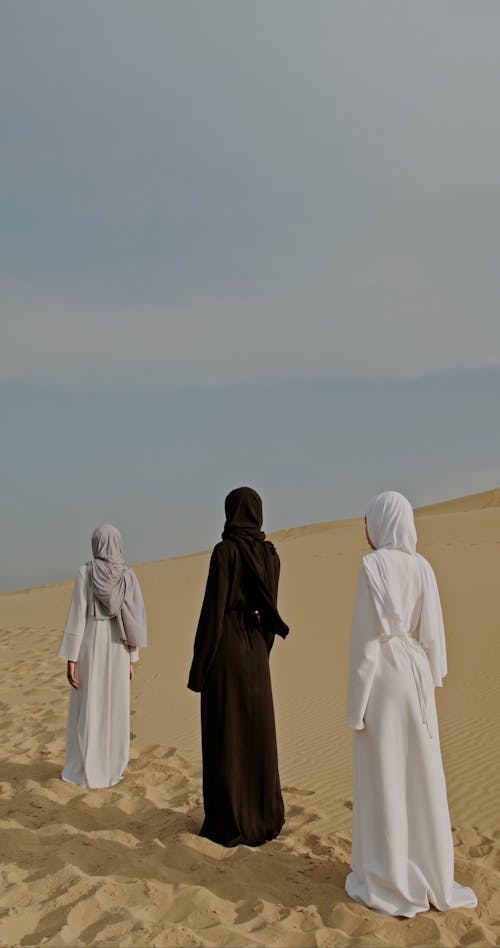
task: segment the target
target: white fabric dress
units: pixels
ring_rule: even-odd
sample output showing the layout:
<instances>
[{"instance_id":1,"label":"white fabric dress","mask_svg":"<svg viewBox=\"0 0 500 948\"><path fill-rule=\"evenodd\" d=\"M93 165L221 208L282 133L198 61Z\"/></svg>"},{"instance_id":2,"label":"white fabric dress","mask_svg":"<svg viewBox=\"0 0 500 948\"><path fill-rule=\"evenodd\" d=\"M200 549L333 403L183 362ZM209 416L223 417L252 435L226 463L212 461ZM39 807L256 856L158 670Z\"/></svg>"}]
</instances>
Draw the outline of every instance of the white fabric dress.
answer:
<instances>
[{"instance_id":1,"label":"white fabric dress","mask_svg":"<svg viewBox=\"0 0 500 948\"><path fill-rule=\"evenodd\" d=\"M76 674L79 684L78 690L70 688L66 741L66 760L62 775L63 780L88 788L103 788L111 786L121 780L129 758L130 732L130 662L138 661L138 649L131 649L121 641L118 624L115 619L97 619L93 617L93 596L88 563L80 568L75 583L67 619L57 656L77 663Z\"/></svg>"},{"instance_id":2,"label":"white fabric dress","mask_svg":"<svg viewBox=\"0 0 500 948\"><path fill-rule=\"evenodd\" d=\"M347 724L353 729L353 825L352 870L346 881L346 891L354 899L369 907L388 914L412 917L433 905L441 910L457 907L473 907L478 903L473 891L454 882L454 856L444 774L441 757L433 680L427 654L415 635L422 607L422 577L418 557L396 550L386 551L392 577L399 583L399 621L395 624L388 615L383 627L375 605L364 563L360 570L352 623Z\"/></svg>"}]
</instances>

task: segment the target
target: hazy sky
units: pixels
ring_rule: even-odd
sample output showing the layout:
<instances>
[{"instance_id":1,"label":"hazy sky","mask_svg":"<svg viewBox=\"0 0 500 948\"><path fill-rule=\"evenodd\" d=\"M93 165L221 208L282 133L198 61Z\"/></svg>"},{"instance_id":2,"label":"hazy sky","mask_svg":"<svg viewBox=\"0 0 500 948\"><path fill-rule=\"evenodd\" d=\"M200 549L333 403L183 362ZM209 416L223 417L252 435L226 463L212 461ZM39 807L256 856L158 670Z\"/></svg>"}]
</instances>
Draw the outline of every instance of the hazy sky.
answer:
<instances>
[{"instance_id":1,"label":"hazy sky","mask_svg":"<svg viewBox=\"0 0 500 948\"><path fill-rule=\"evenodd\" d=\"M0 256L3 485L1 588L69 576L87 554L87 532L101 519L120 521L132 559L149 559L214 543L222 494L240 480L259 486L269 504L269 527L360 513L367 495L391 481L420 501L500 483L498 406L500 391L500 125L497 119L500 82L500 4L495 0L163 0L100 0L69 4L61 0L2 0L0 44Z\"/></svg>"}]
</instances>

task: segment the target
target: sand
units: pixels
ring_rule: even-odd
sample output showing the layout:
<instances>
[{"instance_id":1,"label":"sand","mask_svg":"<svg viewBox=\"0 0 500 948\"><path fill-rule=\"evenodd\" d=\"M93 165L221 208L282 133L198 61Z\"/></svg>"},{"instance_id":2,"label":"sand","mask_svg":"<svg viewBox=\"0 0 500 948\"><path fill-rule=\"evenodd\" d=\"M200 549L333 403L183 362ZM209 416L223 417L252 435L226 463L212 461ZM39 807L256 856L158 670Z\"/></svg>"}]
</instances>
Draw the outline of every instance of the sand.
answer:
<instances>
[{"instance_id":1,"label":"sand","mask_svg":"<svg viewBox=\"0 0 500 948\"><path fill-rule=\"evenodd\" d=\"M84 791L61 782L67 697L64 663L54 658L71 591L71 582L0 595L0 648L2 660L0 782L0 945L217 946L355 946L500 945L500 740L499 717L500 549L500 489L424 508L417 513L420 551L432 561L440 584L447 631L450 674L437 694L441 736L455 844L457 881L474 886L480 901L478 911L429 912L412 920L385 918L348 900L343 889L350 858L351 802L350 732L344 726L349 625L358 565L365 546L361 522L354 520L295 528L274 535L282 560L281 610L293 630L286 642L277 642L271 659L282 779L287 818L281 837L261 848L226 850L196 835L202 820L199 699L185 688L195 626L207 571L208 553L137 566L148 610L151 645L143 654L133 686L131 760L125 780L108 791Z\"/></svg>"}]
</instances>

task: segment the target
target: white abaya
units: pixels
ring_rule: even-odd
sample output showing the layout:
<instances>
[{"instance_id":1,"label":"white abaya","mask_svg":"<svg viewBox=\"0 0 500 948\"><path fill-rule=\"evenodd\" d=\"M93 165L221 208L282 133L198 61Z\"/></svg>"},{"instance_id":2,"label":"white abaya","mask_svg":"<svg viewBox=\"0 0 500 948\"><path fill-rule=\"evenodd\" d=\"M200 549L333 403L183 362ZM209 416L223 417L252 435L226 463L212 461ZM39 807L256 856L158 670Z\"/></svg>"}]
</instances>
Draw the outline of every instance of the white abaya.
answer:
<instances>
[{"instance_id":1,"label":"white abaya","mask_svg":"<svg viewBox=\"0 0 500 948\"><path fill-rule=\"evenodd\" d=\"M71 687L70 692L66 739L66 760L61 779L87 788L102 788L111 786L121 780L129 758L130 732L130 662L138 661L138 650L130 648L121 641L119 624L116 618L96 619L93 615L93 596L88 563L80 568L75 583L67 620L57 655L67 660L77 662L76 675L79 684L78 691Z\"/></svg>"},{"instance_id":2,"label":"white abaya","mask_svg":"<svg viewBox=\"0 0 500 948\"><path fill-rule=\"evenodd\" d=\"M349 690L347 723L353 730L353 826L352 871L346 881L346 892L354 899L369 907L388 914L411 917L433 905L441 910L457 907L473 907L478 903L473 891L454 882L454 856L445 782L440 749L433 680L427 654L415 635L421 615L423 590L422 570L417 556L393 549L384 551L392 582L398 584L398 622L386 615L383 625L376 607L365 563L361 565L355 602L351 638Z\"/></svg>"}]
</instances>

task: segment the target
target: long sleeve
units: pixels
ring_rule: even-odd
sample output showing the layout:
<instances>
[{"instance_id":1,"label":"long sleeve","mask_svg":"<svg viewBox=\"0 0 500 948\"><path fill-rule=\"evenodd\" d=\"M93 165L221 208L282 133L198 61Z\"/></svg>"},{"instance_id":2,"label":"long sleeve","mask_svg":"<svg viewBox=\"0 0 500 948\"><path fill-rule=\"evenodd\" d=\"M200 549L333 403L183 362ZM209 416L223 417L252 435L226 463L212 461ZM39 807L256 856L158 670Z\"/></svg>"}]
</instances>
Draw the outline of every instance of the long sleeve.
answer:
<instances>
[{"instance_id":1,"label":"long sleeve","mask_svg":"<svg viewBox=\"0 0 500 948\"><path fill-rule=\"evenodd\" d=\"M65 626L57 653L58 657L77 662L85 628L87 613L88 568L85 564L79 570L75 582Z\"/></svg>"},{"instance_id":2,"label":"long sleeve","mask_svg":"<svg viewBox=\"0 0 500 948\"><path fill-rule=\"evenodd\" d=\"M354 606L351 632L349 666L349 680L347 714L347 727L357 730L365 729L364 717L379 657L381 626L371 594L363 563L360 568Z\"/></svg>"},{"instance_id":3,"label":"long sleeve","mask_svg":"<svg viewBox=\"0 0 500 948\"><path fill-rule=\"evenodd\" d=\"M276 618L274 615L268 616L264 607L261 620L263 632L266 643L268 654L271 652L275 638ZM270 572L272 580L272 598L275 606L277 606L279 580L280 574L280 561L278 553L275 550L270 559Z\"/></svg>"},{"instance_id":4,"label":"long sleeve","mask_svg":"<svg viewBox=\"0 0 500 948\"><path fill-rule=\"evenodd\" d=\"M225 609L229 585L229 560L226 545L221 543L214 548L211 558L205 593L195 638L193 658L188 681L188 688L196 692L201 692L218 648L222 631L222 625Z\"/></svg>"}]
</instances>

